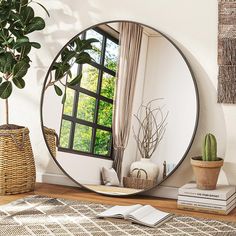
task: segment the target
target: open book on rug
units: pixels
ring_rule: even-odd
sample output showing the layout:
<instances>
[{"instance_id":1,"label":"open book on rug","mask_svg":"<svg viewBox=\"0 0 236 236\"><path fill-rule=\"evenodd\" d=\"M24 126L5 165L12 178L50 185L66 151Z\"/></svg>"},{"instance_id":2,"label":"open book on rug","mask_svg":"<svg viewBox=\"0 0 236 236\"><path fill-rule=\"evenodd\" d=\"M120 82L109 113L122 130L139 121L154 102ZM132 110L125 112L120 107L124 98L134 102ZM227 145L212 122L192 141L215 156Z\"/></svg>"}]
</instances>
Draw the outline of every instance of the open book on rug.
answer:
<instances>
[{"instance_id":1,"label":"open book on rug","mask_svg":"<svg viewBox=\"0 0 236 236\"><path fill-rule=\"evenodd\" d=\"M149 205L145 205L135 204L137 205L125 206L116 206L112 207L101 213L97 215L97 217L102 218L121 218L129 220L133 223L135 223L151 227L154 227L159 226L164 223L171 218L172 218L172 214L161 211Z\"/></svg>"}]
</instances>

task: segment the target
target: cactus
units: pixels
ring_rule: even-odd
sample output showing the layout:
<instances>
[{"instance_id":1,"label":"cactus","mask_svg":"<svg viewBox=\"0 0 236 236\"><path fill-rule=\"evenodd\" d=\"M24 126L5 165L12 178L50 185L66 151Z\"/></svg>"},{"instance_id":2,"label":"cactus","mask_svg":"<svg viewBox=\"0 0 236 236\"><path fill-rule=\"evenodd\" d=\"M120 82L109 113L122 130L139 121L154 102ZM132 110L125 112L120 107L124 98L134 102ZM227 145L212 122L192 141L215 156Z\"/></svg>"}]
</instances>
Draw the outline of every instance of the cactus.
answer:
<instances>
[{"instance_id":1,"label":"cactus","mask_svg":"<svg viewBox=\"0 0 236 236\"><path fill-rule=\"evenodd\" d=\"M216 139L214 135L209 133L209 134L206 135L204 141L203 147L203 151L202 160L205 161L216 161L217 159L217 144Z\"/></svg>"}]
</instances>

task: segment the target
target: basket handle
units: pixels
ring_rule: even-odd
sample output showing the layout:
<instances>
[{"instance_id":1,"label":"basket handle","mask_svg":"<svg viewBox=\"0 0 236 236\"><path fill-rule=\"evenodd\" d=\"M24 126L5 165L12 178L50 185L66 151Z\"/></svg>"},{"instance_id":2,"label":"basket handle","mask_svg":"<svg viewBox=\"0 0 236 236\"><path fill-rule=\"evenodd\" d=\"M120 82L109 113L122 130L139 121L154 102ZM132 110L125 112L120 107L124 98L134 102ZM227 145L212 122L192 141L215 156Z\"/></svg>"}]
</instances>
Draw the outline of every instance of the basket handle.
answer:
<instances>
[{"instance_id":1,"label":"basket handle","mask_svg":"<svg viewBox=\"0 0 236 236\"><path fill-rule=\"evenodd\" d=\"M12 139L14 143L18 148L19 150L23 150L25 141L25 130L23 130L22 135L22 142L20 143L18 142L15 135L11 134L0 134L0 136L2 136L9 137L9 135Z\"/></svg>"},{"instance_id":2,"label":"basket handle","mask_svg":"<svg viewBox=\"0 0 236 236\"><path fill-rule=\"evenodd\" d=\"M148 179L148 175L146 171L143 169L139 168L135 168L129 173L131 174L135 171L137 171L137 178L141 178L141 172L145 173L146 177L146 179Z\"/></svg>"}]
</instances>

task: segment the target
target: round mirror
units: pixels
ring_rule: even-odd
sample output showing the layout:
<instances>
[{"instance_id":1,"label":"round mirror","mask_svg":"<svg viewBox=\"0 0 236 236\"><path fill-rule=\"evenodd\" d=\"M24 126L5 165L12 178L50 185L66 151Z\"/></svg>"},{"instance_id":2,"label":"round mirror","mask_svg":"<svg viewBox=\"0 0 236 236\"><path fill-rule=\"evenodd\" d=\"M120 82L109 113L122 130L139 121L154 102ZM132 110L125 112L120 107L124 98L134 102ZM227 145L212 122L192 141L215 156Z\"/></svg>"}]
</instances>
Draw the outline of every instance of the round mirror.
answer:
<instances>
[{"instance_id":1,"label":"round mirror","mask_svg":"<svg viewBox=\"0 0 236 236\"><path fill-rule=\"evenodd\" d=\"M168 178L175 171L186 156L190 148L196 131L198 120L198 95L195 81L187 60L178 48L167 36L152 28L139 23L127 21L117 21L115 22L107 22L90 27L77 35L66 44L56 56L50 67L45 80L42 93L41 106L42 128L47 146L56 163L72 180L86 188L107 195L126 195L135 194L153 188Z\"/></svg>"}]
</instances>

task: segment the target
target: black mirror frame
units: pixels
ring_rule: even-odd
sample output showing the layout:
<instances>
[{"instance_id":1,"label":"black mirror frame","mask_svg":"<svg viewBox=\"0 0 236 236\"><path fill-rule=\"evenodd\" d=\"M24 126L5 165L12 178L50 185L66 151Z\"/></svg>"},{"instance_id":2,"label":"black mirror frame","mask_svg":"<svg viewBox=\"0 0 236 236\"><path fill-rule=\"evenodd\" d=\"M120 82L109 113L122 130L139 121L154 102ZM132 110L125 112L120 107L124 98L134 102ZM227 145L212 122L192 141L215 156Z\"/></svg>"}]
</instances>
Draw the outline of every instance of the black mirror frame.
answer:
<instances>
[{"instance_id":1,"label":"black mirror frame","mask_svg":"<svg viewBox=\"0 0 236 236\"><path fill-rule=\"evenodd\" d=\"M49 152L54 161L64 174L76 184L80 187L81 187L87 190L92 191L99 194L107 196L122 197L124 197L136 195L142 193L142 194L146 192L159 186L171 176L174 174L174 173L182 163L186 157L193 143L197 130L199 122L199 113L200 109L199 94L196 79L195 77L192 69L189 62L179 47L166 35L153 27L135 21L123 20L115 20L111 21L101 22L85 29L76 35L70 40L66 43L64 47L61 49L52 62L48 70L44 81L41 95L40 106L40 113L41 127L44 139ZM63 168L56 159L53 155L51 149L50 149L47 141L46 140L46 136L44 132L43 113L43 105L45 90L46 83L48 79L50 71L52 67L52 66L66 46L77 37L81 34L86 31L102 24L116 23L118 22L127 22L139 24L152 29L160 34L172 44L178 51L181 55L185 62L190 72L193 82L195 91L196 99L196 112L195 123L193 133L187 148L183 156L179 162L175 167L163 180L153 187L143 190L140 191L136 193L124 194L117 195L117 194L104 193L98 192L87 187L81 184L70 176Z\"/></svg>"}]
</instances>

